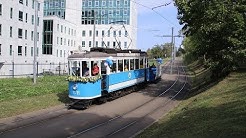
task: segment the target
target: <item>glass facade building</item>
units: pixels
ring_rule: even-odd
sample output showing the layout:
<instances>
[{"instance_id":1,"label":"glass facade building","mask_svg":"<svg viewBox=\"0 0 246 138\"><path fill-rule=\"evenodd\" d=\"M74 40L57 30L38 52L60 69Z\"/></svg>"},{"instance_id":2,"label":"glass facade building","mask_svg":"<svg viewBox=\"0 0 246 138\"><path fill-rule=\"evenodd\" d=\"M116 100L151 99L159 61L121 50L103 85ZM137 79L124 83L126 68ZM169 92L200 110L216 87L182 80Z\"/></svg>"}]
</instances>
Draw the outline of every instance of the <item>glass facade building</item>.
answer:
<instances>
[{"instance_id":1,"label":"glass facade building","mask_svg":"<svg viewBox=\"0 0 246 138\"><path fill-rule=\"evenodd\" d=\"M84 0L86 1L82 1L82 15L81 24L83 25L90 24L94 24L94 20L95 22L95 24L104 24L121 23L129 25L130 23L130 0Z\"/></svg>"},{"instance_id":2,"label":"glass facade building","mask_svg":"<svg viewBox=\"0 0 246 138\"><path fill-rule=\"evenodd\" d=\"M43 14L44 16L55 15L61 18L65 19L65 14L66 4L66 0L45 0L44 2L44 6L43 11L44 9L44 14Z\"/></svg>"}]
</instances>

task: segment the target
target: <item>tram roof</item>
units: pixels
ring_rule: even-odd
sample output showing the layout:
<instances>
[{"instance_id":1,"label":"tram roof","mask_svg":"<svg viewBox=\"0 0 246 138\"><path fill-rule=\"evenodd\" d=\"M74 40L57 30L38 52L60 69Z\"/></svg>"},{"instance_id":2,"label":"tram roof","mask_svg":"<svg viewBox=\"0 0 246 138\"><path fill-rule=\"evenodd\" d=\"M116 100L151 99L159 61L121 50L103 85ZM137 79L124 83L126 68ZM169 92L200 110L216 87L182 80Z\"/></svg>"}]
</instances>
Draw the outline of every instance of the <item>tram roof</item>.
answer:
<instances>
[{"instance_id":1,"label":"tram roof","mask_svg":"<svg viewBox=\"0 0 246 138\"><path fill-rule=\"evenodd\" d=\"M106 57L112 56L113 57L117 57L117 54L122 53L126 54L128 53L132 54L136 53L134 54L139 54L139 56L147 56L147 53L140 50L134 49L121 50L110 48L100 48L96 47L98 48L90 48L92 49L88 52L84 53L78 53L70 55L69 56L68 58L92 58L99 57L97 58Z\"/></svg>"}]
</instances>

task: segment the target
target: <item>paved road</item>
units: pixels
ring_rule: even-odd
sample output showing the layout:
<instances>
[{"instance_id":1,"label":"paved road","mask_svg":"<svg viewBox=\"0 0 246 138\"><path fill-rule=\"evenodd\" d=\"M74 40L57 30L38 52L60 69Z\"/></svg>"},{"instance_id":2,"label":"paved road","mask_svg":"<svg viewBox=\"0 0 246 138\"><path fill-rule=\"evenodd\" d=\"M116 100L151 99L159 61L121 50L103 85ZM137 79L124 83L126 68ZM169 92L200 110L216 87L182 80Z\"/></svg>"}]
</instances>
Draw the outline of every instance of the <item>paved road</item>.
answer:
<instances>
[{"instance_id":1,"label":"paved road","mask_svg":"<svg viewBox=\"0 0 246 138\"><path fill-rule=\"evenodd\" d=\"M86 110L81 111L73 110L67 110L62 106L60 106L45 110L22 115L15 117L0 120L0 138L24 138L33 137L37 138L46 137L44 138L53 137L58 137L60 138L72 136L77 137L129 137L133 136L154 122L167 113L181 101L177 100L169 100L172 92L160 98L155 98L157 94L162 92L172 84L177 76L177 74L162 74L162 80L156 84L150 84L147 88L137 92L135 92L107 103L100 105L93 106ZM154 98L155 100L143 106L142 105ZM164 105L152 113L149 113L161 105ZM78 135L73 135L80 132L82 133Z\"/></svg>"}]
</instances>

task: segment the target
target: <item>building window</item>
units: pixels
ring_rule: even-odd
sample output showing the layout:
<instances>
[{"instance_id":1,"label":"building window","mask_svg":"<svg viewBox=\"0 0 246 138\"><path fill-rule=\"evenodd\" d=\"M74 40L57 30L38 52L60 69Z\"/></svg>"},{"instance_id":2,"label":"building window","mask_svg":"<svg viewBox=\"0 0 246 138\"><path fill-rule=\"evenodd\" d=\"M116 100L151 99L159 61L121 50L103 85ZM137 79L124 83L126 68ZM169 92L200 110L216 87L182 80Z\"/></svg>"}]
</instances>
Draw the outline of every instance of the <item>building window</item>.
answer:
<instances>
[{"instance_id":1,"label":"building window","mask_svg":"<svg viewBox=\"0 0 246 138\"><path fill-rule=\"evenodd\" d=\"M59 33L59 24L57 24L57 30Z\"/></svg>"},{"instance_id":2,"label":"building window","mask_svg":"<svg viewBox=\"0 0 246 138\"><path fill-rule=\"evenodd\" d=\"M21 56L22 56L22 46L18 46L18 55Z\"/></svg>"},{"instance_id":3,"label":"building window","mask_svg":"<svg viewBox=\"0 0 246 138\"><path fill-rule=\"evenodd\" d=\"M26 0L26 6L28 6L28 0Z\"/></svg>"},{"instance_id":4,"label":"building window","mask_svg":"<svg viewBox=\"0 0 246 138\"><path fill-rule=\"evenodd\" d=\"M128 15L128 11L126 10L124 10L124 15Z\"/></svg>"},{"instance_id":5,"label":"building window","mask_svg":"<svg viewBox=\"0 0 246 138\"><path fill-rule=\"evenodd\" d=\"M96 31L96 37L98 37L98 31Z\"/></svg>"},{"instance_id":6,"label":"building window","mask_svg":"<svg viewBox=\"0 0 246 138\"><path fill-rule=\"evenodd\" d=\"M124 42L124 48L127 48L127 42Z\"/></svg>"},{"instance_id":7,"label":"building window","mask_svg":"<svg viewBox=\"0 0 246 138\"><path fill-rule=\"evenodd\" d=\"M108 30L108 37L110 37L110 30Z\"/></svg>"},{"instance_id":8,"label":"building window","mask_svg":"<svg viewBox=\"0 0 246 138\"><path fill-rule=\"evenodd\" d=\"M88 6L92 6L92 1L88 1Z\"/></svg>"},{"instance_id":9,"label":"building window","mask_svg":"<svg viewBox=\"0 0 246 138\"><path fill-rule=\"evenodd\" d=\"M25 39L27 39L27 30L25 30Z\"/></svg>"},{"instance_id":10,"label":"building window","mask_svg":"<svg viewBox=\"0 0 246 138\"><path fill-rule=\"evenodd\" d=\"M0 55L3 55L1 53L2 49L1 45L2 47L2 44L0 44Z\"/></svg>"},{"instance_id":11,"label":"building window","mask_svg":"<svg viewBox=\"0 0 246 138\"><path fill-rule=\"evenodd\" d=\"M92 30L89 31L89 35L91 38L92 34Z\"/></svg>"},{"instance_id":12,"label":"building window","mask_svg":"<svg viewBox=\"0 0 246 138\"><path fill-rule=\"evenodd\" d=\"M104 47L104 41L101 42L101 47Z\"/></svg>"},{"instance_id":13,"label":"building window","mask_svg":"<svg viewBox=\"0 0 246 138\"><path fill-rule=\"evenodd\" d=\"M40 23L38 22L40 22L40 18L38 16L37 21L37 25L38 27Z\"/></svg>"},{"instance_id":14,"label":"building window","mask_svg":"<svg viewBox=\"0 0 246 138\"><path fill-rule=\"evenodd\" d=\"M0 24L0 37L2 34L2 24Z\"/></svg>"},{"instance_id":15,"label":"building window","mask_svg":"<svg viewBox=\"0 0 246 138\"><path fill-rule=\"evenodd\" d=\"M61 25L61 33L63 33L63 25Z\"/></svg>"},{"instance_id":16,"label":"building window","mask_svg":"<svg viewBox=\"0 0 246 138\"><path fill-rule=\"evenodd\" d=\"M12 37L12 26L10 26L10 37Z\"/></svg>"},{"instance_id":17,"label":"building window","mask_svg":"<svg viewBox=\"0 0 246 138\"><path fill-rule=\"evenodd\" d=\"M60 38L60 45L62 45L62 38Z\"/></svg>"},{"instance_id":18,"label":"building window","mask_svg":"<svg viewBox=\"0 0 246 138\"><path fill-rule=\"evenodd\" d=\"M98 47L98 41L96 41L96 47Z\"/></svg>"},{"instance_id":19,"label":"building window","mask_svg":"<svg viewBox=\"0 0 246 138\"><path fill-rule=\"evenodd\" d=\"M108 41L107 43L107 47L110 47L110 42Z\"/></svg>"},{"instance_id":20,"label":"building window","mask_svg":"<svg viewBox=\"0 0 246 138\"><path fill-rule=\"evenodd\" d=\"M10 44L9 51L9 55L12 56L13 50L12 44L11 46Z\"/></svg>"},{"instance_id":21,"label":"building window","mask_svg":"<svg viewBox=\"0 0 246 138\"><path fill-rule=\"evenodd\" d=\"M32 0L32 7L34 10L34 0Z\"/></svg>"},{"instance_id":22,"label":"building window","mask_svg":"<svg viewBox=\"0 0 246 138\"><path fill-rule=\"evenodd\" d=\"M102 6L106 6L106 1L104 0L102 2Z\"/></svg>"},{"instance_id":23,"label":"building window","mask_svg":"<svg viewBox=\"0 0 246 138\"><path fill-rule=\"evenodd\" d=\"M34 24L34 15L32 15L32 24Z\"/></svg>"},{"instance_id":24,"label":"building window","mask_svg":"<svg viewBox=\"0 0 246 138\"><path fill-rule=\"evenodd\" d=\"M115 38L116 36L116 31L113 32L114 36Z\"/></svg>"},{"instance_id":25,"label":"building window","mask_svg":"<svg viewBox=\"0 0 246 138\"><path fill-rule=\"evenodd\" d=\"M120 10L117 10L116 13L116 15L120 15Z\"/></svg>"},{"instance_id":26,"label":"building window","mask_svg":"<svg viewBox=\"0 0 246 138\"><path fill-rule=\"evenodd\" d=\"M38 11L40 11L40 3L38 3Z\"/></svg>"},{"instance_id":27,"label":"building window","mask_svg":"<svg viewBox=\"0 0 246 138\"><path fill-rule=\"evenodd\" d=\"M35 32L31 31L31 38L32 42L34 38L34 33Z\"/></svg>"},{"instance_id":28,"label":"building window","mask_svg":"<svg viewBox=\"0 0 246 138\"><path fill-rule=\"evenodd\" d=\"M28 20L28 13L26 13L26 17L25 21L27 24Z\"/></svg>"},{"instance_id":29,"label":"building window","mask_svg":"<svg viewBox=\"0 0 246 138\"><path fill-rule=\"evenodd\" d=\"M121 37L121 31L119 31L119 37Z\"/></svg>"},{"instance_id":30,"label":"building window","mask_svg":"<svg viewBox=\"0 0 246 138\"><path fill-rule=\"evenodd\" d=\"M23 0L19 0L19 3L22 4L23 4Z\"/></svg>"},{"instance_id":31,"label":"building window","mask_svg":"<svg viewBox=\"0 0 246 138\"><path fill-rule=\"evenodd\" d=\"M82 36L85 37L86 35L86 33L84 29L82 32Z\"/></svg>"},{"instance_id":32,"label":"building window","mask_svg":"<svg viewBox=\"0 0 246 138\"><path fill-rule=\"evenodd\" d=\"M18 28L18 38L22 38L22 32L23 34L22 30L23 29Z\"/></svg>"},{"instance_id":33,"label":"building window","mask_svg":"<svg viewBox=\"0 0 246 138\"><path fill-rule=\"evenodd\" d=\"M0 4L0 15L2 15L2 4Z\"/></svg>"},{"instance_id":34,"label":"building window","mask_svg":"<svg viewBox=\"0 0 246 138\"><path fill-rule=\"evenodd\" d=\"M126 30L125 32L125 37L127 37L128 36L128 32Z\"/></svg>"},{"instance_id":35,"label":"building window","mask_svg":"<svg viewBox=\"0 0 246 138\"><path fill-rule=\"evenodd\" d=\"M91 47L92 46L92 42L90 40L89 42L89 47Z\"/></svg>"},{"instance_id":36,"label":"building window","mask_svg":"<svg viewBox=\"0 0 246 138\"><path fill-rule=\"evenodd\" d=\"M95 6L98 7L99 5L99 1L95 1Z\"/></svg>"},{"instance_id":37,"label":"building window","mask_svg":"<svg viewBox=\"0 0 246 138\"><path fill-rule=\"evenodd\" d=\"M19 21L23 21L23 12L21 11L19 11Z\"/></svg>"},{"instance_id":38,"label":"building window","mask_svg":"<svg viewBox=\"0 0 246 138\"><path fill-rule=\"evenodd\" d=\"M113 48L115 48L116 44L116 42L113 42Z\"/></svg>"},{"instance_id":39,"label":"building window","mask_svg":"<svg viewBox=\"0 0 246 138\"><path fill-rule=\"evenodd\" d=\"M13 8L10 8L10 17L12 20L13 16Z\"/></svg>"},{"instance_id":40,"label":"building window","mask_svg":"<svg viewBox=\"0 0 246 138\"><path fill-rule=\"evenodd\" d=\"M124 0L124 5L128 5L128 1L126 0Z\"/></svg>"},{"instance_id":41,"label":"building window","mask_svg":"<svg viewBox=\"0 0 246 138\"><path fill-rule=\"evenodd\" d=\"M62 50L60 50L60 57L62 57Z\"/></svg>"},{"instance_id":42,"label":"building window","mask_svg":"<svg viewBox=\"0 0 246 138\"><path fill-rule=\"evenodd\" d=\"M102 35L104 38L105 32L104 34L104 30L102 30Z\"/></svg>"},{"instance_id":43,"label":"building window","mask_svg":"<svg viewBox=\"0 0 246 138\"><path fill-rule=\"evenodd\" d=\"M118 0L116 2L117 5L120 5L120 1Z\"/></svg>"},{"instance_id":44,"label":"building window","mask_svg":"<svg viewBox=\"0 0 246 138\"><path fill-rule=\"evenodd\" d=\"M24 52L26 57L27 55L27 47L25 45L25 51Z\"/></svg>"},{"instance_id":45,"label":"building window","mask_svg":"<svg viewBox=\"0 0 246 138\"><path fill-rule=\"evenodd\" d=\"M85 47L85 41L82 41L82 47Z\"/></svg>"},{"instance_id":46,"label":"building window","mask_svg":"<svg viewBox=\"0 0 246 138\"><path fill-rule=\"evenodd\" d=\"M37 41L39 41L39 32L37 32Z\"/></svg>"},{"instance_id":47,"label":"building window","mask_svg":"<svg viewBox=\"0 0 246 138\"><path fill-rule=\"evenodd\" d=\"M31 47L31 54L32 58L34 54L34 49L35 48Z\"/></svg>"},{"instance_id":48,"label":"building window","mask_svg":"<svg viewBox=\"0 0 246 138\"><path fill-rule=\"evenodd\" d=\"M113 5L113 1L111 0L109 0L109 6L112 7Z\"/></svg>"}]
</instances>

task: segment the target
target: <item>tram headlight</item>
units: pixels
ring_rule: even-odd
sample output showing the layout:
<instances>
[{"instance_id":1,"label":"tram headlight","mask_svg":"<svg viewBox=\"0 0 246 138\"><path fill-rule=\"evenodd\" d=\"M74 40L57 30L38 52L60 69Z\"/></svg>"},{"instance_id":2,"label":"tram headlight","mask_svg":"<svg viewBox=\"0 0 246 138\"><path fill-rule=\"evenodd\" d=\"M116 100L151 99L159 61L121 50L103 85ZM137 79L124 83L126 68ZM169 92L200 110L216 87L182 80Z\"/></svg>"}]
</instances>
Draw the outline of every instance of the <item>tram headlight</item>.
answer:
<instances>
[{"instance_id":1,"label":"tram headlight","mask_svg":"<svg viewBox=\"0 0 246 138\"><path fill-rule=\"evenodd\" d=\"M76 85L78 84L74 84L72 88L75 92L76 91L78 86Z\"/></svg>"}]
</instances>

